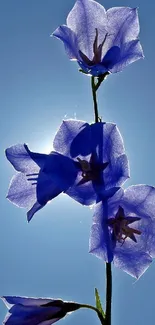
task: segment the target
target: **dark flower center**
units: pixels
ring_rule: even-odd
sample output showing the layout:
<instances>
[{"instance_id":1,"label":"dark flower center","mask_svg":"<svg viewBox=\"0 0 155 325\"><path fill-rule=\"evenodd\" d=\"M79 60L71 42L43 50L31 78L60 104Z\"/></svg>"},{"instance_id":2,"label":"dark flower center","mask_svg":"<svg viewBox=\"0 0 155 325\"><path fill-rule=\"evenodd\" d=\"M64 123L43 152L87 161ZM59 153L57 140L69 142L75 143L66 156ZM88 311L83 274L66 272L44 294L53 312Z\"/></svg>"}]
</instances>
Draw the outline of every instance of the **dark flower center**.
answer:
<instances>
[{"instance_id":1,"label":"dark flower center","mask_svg":"<svg viewBox=\"0 0 155 325\"><path fill-rule=\"evenodd\" d=\"M82 178L78 184L79 185L83 184L89 181L94 181L98 183L101 183L102 179L101 178L101 174L108 165L109 164L108 162L104 163L101 163L95 162L94 155L92 154L89 162L85 160L83 160L79 158L77 158L78 162L78 164L82 172Z\"/></svg>"},{"instance_id":2,"label":"dark flower center","mask_svg":"<svg viewBox=\"0 0 155 325\"><path fill-rule=\"evenodd\" d=\"M79 51L79 53L83 61L89 66L90 66L94 65L99 64L101 63L102 55L102 49L107 37L108 33L107 32L101 44L98 45L98 30L97 28L95 29L96 33L95 39L93 45L93 51L94 55L92 60L91 60L81 51Z\"/></svg>"},{"instance_id":3,"label":"dark flower center","mask_svg":"<svg viewBox=\"0 0 155 325\"><path fill-rule=\"evenodd\" d=\"M108 221L109 226L111 227L113 231L113 235L115 239L119 242L123 244L127 238L129 238L135 242L137 242L137 240L135 236L135 234L137 235L141 235L141 231L137 229L129 227L129 223L130 224L136 221L138 221L141 219L138 217L129 217L131 216L126 217L124 213L124 210L120 205L118 211L116 214L115 218L110 218Z\"/></svg>"}]
</instances>

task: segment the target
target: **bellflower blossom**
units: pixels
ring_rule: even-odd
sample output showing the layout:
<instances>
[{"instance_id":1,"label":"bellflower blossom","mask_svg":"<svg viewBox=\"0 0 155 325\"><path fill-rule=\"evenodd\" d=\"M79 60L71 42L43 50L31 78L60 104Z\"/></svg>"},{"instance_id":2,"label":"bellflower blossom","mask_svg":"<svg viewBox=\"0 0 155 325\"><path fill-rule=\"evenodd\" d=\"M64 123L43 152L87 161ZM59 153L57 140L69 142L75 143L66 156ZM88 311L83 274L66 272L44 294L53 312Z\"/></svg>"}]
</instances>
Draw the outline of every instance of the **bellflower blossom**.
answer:
<instances>
[{"instance_id":1,"label":"bellflower blossom","mask_svg":"<svg viewBox=\"0 0 155 325\"><path fill-rule=\"evenodd\" d=\"M90 252L107 262L114 262L114 265L122 269L126 272L135 277L138 278L143 274L150 264L155 256L155 187L144 185L134 185L136 186L131 186L125 190L121 189L112 197L107 200L107 204L100 202L95 206L93 221L90 238Z\"/></svg>"},{"instance_id":2,"label":"bellflower blossom","mask_svg":"<svg viewBox=\"0 0 155 325\"><path fill-rule=\"evenodd\" d=\"M77 0L73 8L68 15L66 25L62 25L53 32L53 35L63 41L67 54L71 60L76 60L84 72L96 76L102 75L107 73L115 73L120 71L129 64L143 57L143 51L138 38L140 28L139 27L139 21L136 7L134 9L127 7L114 7L106 11L104 7L95 1L91 0Z\"/></svg>"},{"instance_id":3,"label":"bellflower blossom","mask_svg":"<svg viewBox=\"0 0 155 325\"><path fill-rule=\"evenodd\" d=\"M31 152L26 145L16 145L11 147L6 150L6 154L7 158L18 172L13 178L10 185L7 198L19 207L25 207L29 209L27 216L29 221L37 210L42 208L46 203L54 198L62 192L64 192L83 205L91 205L98 201L102 198L106 198L113 195L129 176L129 172L128 161L124 151L124 147L122 138L115 124L111 123L104 123L100 122L91 125L85 122L76 120L64 120L54 138L53 145L54 150L48 155Z\"/></svg>"},{"instance_id":4,"label":"bellflower blossom","mask_svg":"<svg viewBox=\"0 0 155 325\"><path fill-rule=\"evenodd\" d=\"M3 322L4 325L15 325L19 324L26 325L50 325L58 321L69 313L76 310L80 308L79 304L72 302L66 302L61 300L57 300L46 298L31 298L23 297L5 296L7 297L2 297L2 299L6 305L9 311L5 318Z\"/></svg>"},{"instance_id":5,"label":"bellflower blossom","mask_svg":"<svg viewBox=\"0 0 155 325\"><path fill-rule=\"evenodd\" d=\"M67 189L72 185L76 177L77 171L71 159L63 156L55 152L51 152L50 155L31 152L26 144L18 144L6 149L6 156L7 158L18 172L12 179L10 184L8 193L7 198L13 203L19 207L26 208L28 209L27 216L29 222L35 213L46 205L46 203L54 198ZM50 173L46 173L45 170L49 164L50 168Z\"/></svg>"},{"instance_id":6,"label":"bellflower blossom","mask_svg":"<svg viewBox=\"0 0 155 325\"><path fill-rule=\"evenodd\" d=\"M125 154L123 140L116 124L110 123L104 123L102 122L89 124L83 121L71 120L67 120L62 123L54 139L53 146L55 150L66 157L73 159L74 163L78 170L74 184L65 193L82 204L87 205L91 205L102 199L100 198L111 196L129 177L129 168L127 156Z\"/></svg>"}]
</instances>

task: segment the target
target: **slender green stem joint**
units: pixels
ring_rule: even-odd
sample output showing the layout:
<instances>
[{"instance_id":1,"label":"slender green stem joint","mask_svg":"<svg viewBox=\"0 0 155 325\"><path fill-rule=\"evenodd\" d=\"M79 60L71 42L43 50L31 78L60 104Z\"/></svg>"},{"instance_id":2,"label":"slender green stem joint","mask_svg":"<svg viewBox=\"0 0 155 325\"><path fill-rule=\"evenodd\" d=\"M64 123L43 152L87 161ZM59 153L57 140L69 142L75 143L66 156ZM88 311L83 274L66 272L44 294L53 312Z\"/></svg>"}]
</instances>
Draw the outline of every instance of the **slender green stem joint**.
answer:
<instances>
[{"instance_id":1,"label":"slender green stem joint","mask_svg":"<svg viewBox=\"0 0 155 325\"><path fill-rule=\"evenodd\" d=\"M111 311L112 295L112 276L111 263L106 263L106 320L105 318L106 322L105 321L106 325L111 325Z\"/></svg>"},{"instance_id":2,"label":"slender green stem joint","mask_svg":"<svg viewBox=\"0 0 155 325\"><path fill-rule=\"evenodd\" d=\"M91 78L91 85L93 98L94 106L95 123L97 123L99 121L98 110L97 100L96 91L95 78L93 75Z\"/></svg>"},{"instance_id":3,"label":"slender green stem joint","mask_svg":"<svg viewBox=\"0 0 155 325\"><path fill-rule=\"evenodd\" d=\"M96 307L86 304L80 304L80 308L87 308L93 310L97 313L98 317L99 318L102 325L105 325L105 321L102 314L101 313Z\"/></svg>"}]
</instances>

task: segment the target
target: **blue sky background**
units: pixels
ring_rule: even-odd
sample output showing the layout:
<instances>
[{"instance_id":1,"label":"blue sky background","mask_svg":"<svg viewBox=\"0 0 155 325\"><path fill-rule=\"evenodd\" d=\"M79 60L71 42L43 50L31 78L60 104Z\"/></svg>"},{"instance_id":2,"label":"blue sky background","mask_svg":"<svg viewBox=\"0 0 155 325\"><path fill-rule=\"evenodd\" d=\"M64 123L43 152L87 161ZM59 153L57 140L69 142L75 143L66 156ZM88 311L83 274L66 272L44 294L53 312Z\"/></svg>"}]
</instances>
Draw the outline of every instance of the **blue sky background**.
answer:
<instances>
[{"instance_id":1,"label":"blue sky background","mask_svg":"<svg viewBox=\"0 0 155 325\"><path fill-rule=\"evenodd\" d=\"M42 152L49 152L52 147L52 139L63 118L74 118L93 121L93 107L90 88L90 78L79 73L76 63L70 62L65 54L63 46L60 41L49 37L58 25L65 23L66 16L74 4L74 0L25 0L0 0L0 37L1 43L0 76L0 109L1 113L0 126L0 178L1 182L0 197L1 216L0 221L0 295L13 295L55 297L87 303L94 304L94 286L99 289L103 303L105 294L105 280L104 263L88 253L88 242L92 216L92 211L79 205L65 195L61 195L36 214L29 225L26 219L26 211L18 208L7 201L5 197L10 179L14 173L13 169L4 157L4 149L13 144L27 142L32 150ZM139 7L139 12L141 27L140 39L145 53L145 60L141 60L129 66L121 73L109 77L99 91L99 105L100 113L105 121L117 122L123 136L131 168L131 179L125 185L144 183L155 186L155 109L154 105L155 93L154 84L155 66L154 62L155 44L155 24L154 20L155 2L151 0L147 3L142 0L99 1L107 8L115 6L122 6ZM154 262L138 282L118 269L113 268L113 325L147 324L154 325L155 291L155 264ZM60 324L100 324L93 311L82 310L73 314L60 322ZM5 306L0 302L0 324L6 312Z\"/></svg>"}]
</instances>

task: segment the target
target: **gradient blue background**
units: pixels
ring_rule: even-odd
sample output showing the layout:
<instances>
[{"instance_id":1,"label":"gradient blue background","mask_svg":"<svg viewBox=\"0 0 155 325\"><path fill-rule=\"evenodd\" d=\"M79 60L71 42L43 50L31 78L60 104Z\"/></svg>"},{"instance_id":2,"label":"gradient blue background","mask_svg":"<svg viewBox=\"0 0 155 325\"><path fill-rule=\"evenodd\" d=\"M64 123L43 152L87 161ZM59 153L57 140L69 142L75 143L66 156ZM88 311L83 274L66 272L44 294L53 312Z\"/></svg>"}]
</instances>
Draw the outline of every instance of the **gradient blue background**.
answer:
<instances>
[{"instance_id":1,"label":"gradient blue background","mask_svg":"<svg viewBox=\"0 0 155 325\"><path fill-rule=\"evenodd\" d=\"M52 147L52 140L57 129L63 118L72 118L83 119L93 121L93 108L90 87L90 78L79 73L77 65L68 60L61 42L49 36L60 24L65 23L66 16L74 4L74 0L25 0L0 0L0 34L1 52L0 67L0 108L1 112L0 127L0 173L0 206L1 210L0 223L0 295L19 295L53 297L61 297L65 299L94 304L94 286L98 287L104 303L105 289L105 280L104 263L88 253L88 242L92 216L92 211L79 205L65 195L61 195L36 214L29 225L26 219L26 211L18 208L7 201L5 197L10 179L14 173L13 169L4 156L4 149L13 144L27 142L33 151L49 152ZM145 60L141 60L129 66L121 73L109 77L99 91L99 102L100 114L105 120L117 123L124 138L125 144L131 167L131 179L125 185L144 183L155 185L155 109L154 101L155 95L154 83L155 67L154 61L155 55L155 24L154 19L155 1L129 0L105 1L100 2L107 8L114 6L124 6L139 7L141 30L140 38L145 52ZM113 325L147 324L154 325L155 319L154 313L155 303L155 266L154 262L138 282L118 269L113 268ZM93 311L81 310L62 320L59 324L100 324ZM5 306L0 302L0 324L6 312Z\"/></svg>"}]
</instances>

